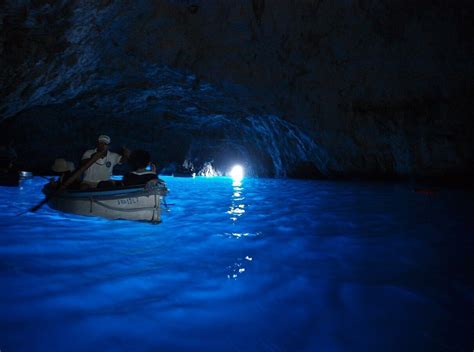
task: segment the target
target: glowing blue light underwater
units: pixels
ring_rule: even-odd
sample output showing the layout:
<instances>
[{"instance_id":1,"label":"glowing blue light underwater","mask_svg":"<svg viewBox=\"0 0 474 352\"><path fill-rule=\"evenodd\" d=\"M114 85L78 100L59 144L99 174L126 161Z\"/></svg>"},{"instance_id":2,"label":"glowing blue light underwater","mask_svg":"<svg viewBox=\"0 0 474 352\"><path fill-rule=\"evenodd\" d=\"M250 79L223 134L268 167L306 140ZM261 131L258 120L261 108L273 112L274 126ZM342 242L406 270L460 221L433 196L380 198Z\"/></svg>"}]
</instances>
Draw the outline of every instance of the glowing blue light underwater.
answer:
<instances>
[{"instance_id":1,"label":"glowing blue light underwater","mask_svg":"<svg viewBox=\"0 0 474 352\"><path fill-rule=\"evenodd\" d=\"M471 296L469 272L465 265L470 258L472 217L473 200L468 193L443 192L435 200L413 192L403 185L251 178L239 181L226 177L177 178L162 176L171 190L168 200L174 204L164 213L161 225L119 220L115 221L56 212L46 205L35 213L16 214L35 205L44 198L40 188L48 181L38 177L22 182L22 187L0 187L0 288L0 326L0 346L1 350L69 350L73 338L75 350L148 350L155 346L184 351L192 350L223 351L230 349L248 351L264 349L267 344L274 350L340 351L393 350L394 341L402 341L401 350L437 350L455 343L459 350L468 350L470 316L465 312ZM439 258L457 258L441 271ZM183 331L193 331L187 338L183 340ZM48 336L48 345L41 340L40 336ZM300 327L287 333L289 325ZM442 303L432 297L442 297Z\"/></svg>"}]
</instances>

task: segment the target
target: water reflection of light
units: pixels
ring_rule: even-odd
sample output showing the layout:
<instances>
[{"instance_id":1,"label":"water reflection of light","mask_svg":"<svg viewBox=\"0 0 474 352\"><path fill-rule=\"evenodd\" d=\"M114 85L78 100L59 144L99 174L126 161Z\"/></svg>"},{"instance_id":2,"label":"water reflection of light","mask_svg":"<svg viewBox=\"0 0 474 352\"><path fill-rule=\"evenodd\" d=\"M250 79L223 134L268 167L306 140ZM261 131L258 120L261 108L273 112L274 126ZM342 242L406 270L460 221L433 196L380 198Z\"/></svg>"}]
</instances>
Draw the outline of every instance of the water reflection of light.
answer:
<instances>
[{"instance_id":1,"label":"water reflection of light","mask_svg":"<svg viewBox=\"0 0 474 352\"><path fill-rule=\"evenodd\" d=\"M233 221L235 221L241 216L245 213L245 204L242 202L246 199L243 195L243 188L241 180L234 180L233 184L232 182L233 190L232 199L232 203L227 213L231 215L230 218Z\"/></svg>"},{"instance_id":2,"label":"water reflection of light","mask_svg":"<svg viewBox=\"0 0 474 352\"><path fill-rule=\"evenodd\" d=\"M260 236L261 234L261 232L252 233L250 232L244 232L238 233L240 232L234 232L232 233L226 232L224 235L230 238L234 238L249 237L253 237ZM250 257L248 258L250 259L246 258L248 260L252 260L252 258Z\"/></svg>"},{"instance_id":3,"label":"water reflection of light","mask_svg":"<svg viewBox=\"0 0 474 352\"><path fill-rule=\"evenodd\" d=\"M240 263L241 259L238 260L240 261L233 264L233 265L228 267L229 272L230 272L227 276L228 279L232 279L236 280L238 277L240 275L246 271L245 267L242 266L242 263Z\"/></svg>"}]
</instances>

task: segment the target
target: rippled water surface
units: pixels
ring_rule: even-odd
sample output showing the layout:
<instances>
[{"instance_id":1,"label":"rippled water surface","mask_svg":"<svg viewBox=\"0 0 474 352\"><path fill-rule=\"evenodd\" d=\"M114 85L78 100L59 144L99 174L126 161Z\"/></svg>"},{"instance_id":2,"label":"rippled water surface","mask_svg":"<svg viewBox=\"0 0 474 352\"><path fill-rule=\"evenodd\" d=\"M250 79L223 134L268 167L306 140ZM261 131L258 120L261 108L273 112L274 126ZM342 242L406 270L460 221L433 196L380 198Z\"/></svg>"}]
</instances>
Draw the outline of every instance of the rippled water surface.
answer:
<instances>
[{"instance_id":1,"label":"rippled water surface","mask_svg":"<svg viewBox=\"0 0 474 352\"><path fill-rule=\"evenodd\" d=\"M273 351L469 351L473 349L472 308L474 303L472 266L473 246L473 194L457 190L444 190L434 194L415 193L405 185L258 179L244 179L240 185L227 178L165 178L171 191L167 199L171 211L164 212L161 225L107 220L58 213L45 206L36 213L18 214L41 200L40 186L47 181L38 177L23 183L21 188L0 188L0 351L6 351Z\"/></svg>"}]
</instances>

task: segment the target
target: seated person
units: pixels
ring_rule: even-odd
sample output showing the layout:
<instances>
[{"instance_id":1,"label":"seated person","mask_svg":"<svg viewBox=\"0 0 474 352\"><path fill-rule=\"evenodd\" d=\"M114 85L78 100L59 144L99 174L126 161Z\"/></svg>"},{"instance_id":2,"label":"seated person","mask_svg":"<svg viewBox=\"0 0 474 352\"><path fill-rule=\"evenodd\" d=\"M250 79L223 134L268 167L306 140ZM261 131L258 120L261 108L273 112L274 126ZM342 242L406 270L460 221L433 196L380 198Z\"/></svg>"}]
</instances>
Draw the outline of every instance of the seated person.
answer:
<instances>
[{"instance_id":1,"label":"seated person","mask_svg":"<svg viewBox=\"0 0 474 352\"><path fill-rule=\"evenodd\" d=\"M84 172L84 176L81 188L109 187L115 185L115 181L111 180L112 173L113 169L117 164L121 164L127 162L129 150L125 148L123 150L122 155L109 151L109 145L111 141L110 137L104 135L100 135L97 140L95 149L88 150L83 154L81 164L82 165L86 164L89 160L99 154L101 157Z\"/></svg>"},{"instance_id":2,"label":"seated person","mask_svg":"<svg viewBox=\"0 0 474 352\"><path fill-rule=\"evenodd\" d=\"M52 166L52 171L54 171L59 177L57 184L60 185L67 181L72 175L74 173L75 167L73 162L67 161L63 158L59 158L54 161L54 163ZM80 184L80 180L76 180L68 187L71 188L79 188Z\"/></svg>"},{"instance_id":3,"label":"seated person","mask_svg":"<svg viewBox=\"0 0 474 352\"><path fill-rule=\"evenodd\" d=\"M152 181L152 183L165 183L159 179L156 173L156 167L152 164L150 164L150 154L143 150L137 150L132 152L130 158L129 163L132 165L133 171L126 174L125 175L122 182L126 186L147 184L148 182ZM151 166L151 170L147 170L147 166Z\"/></svg>"}]
</instances>

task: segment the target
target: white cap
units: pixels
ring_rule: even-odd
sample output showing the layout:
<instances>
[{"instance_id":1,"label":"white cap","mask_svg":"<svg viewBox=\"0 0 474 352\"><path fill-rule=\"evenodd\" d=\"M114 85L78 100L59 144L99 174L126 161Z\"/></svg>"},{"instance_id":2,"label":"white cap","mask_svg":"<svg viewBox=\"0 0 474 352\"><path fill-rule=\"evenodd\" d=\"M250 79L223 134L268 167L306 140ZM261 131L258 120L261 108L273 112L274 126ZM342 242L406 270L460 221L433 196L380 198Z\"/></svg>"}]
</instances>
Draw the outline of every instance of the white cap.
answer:
<instances>
[{"instance_id":1,"label":"white cap","mask_svg":"<svg viewBox=\"0 0 474 352\"><path fill-rule=\"evenodd\" d=\"M110 144L111 140L109 136L105 135L101 135L98 137L98 141L101 142L105 143L106 144Z\"/></svg>"}]
</instances>

